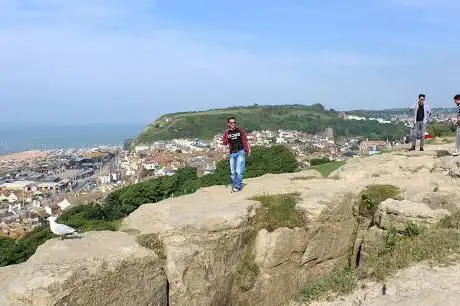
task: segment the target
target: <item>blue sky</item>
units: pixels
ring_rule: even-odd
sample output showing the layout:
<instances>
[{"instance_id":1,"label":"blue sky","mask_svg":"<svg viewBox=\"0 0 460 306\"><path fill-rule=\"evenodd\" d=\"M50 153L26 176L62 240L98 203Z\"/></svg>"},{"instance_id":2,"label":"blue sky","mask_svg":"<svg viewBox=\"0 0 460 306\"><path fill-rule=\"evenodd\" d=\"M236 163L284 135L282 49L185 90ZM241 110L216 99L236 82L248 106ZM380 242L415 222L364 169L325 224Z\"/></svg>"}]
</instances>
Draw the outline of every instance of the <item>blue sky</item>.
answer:
<instances>
[{"instance_id":1,"label":"blue sky","mask_svg":"<svg viewBox=\"0 0 460 306\"><path fill-rule=\"evenodd\" d=\"M77 1L51 0L0 0L0 94L2 121L75 123L82 122L117 122L124 123L149 122L162 113L250 104L323 103L326 107L341 110L363 108L368 109L402 107L412 104L419 92L425 92L433 107L447 107L452 105L451 97L460 90L460 0L351 0L347 1L293 0L223 0L219 1L189 0L139 0L127 1L81 0Z\"/></svg>"}]
</instances>

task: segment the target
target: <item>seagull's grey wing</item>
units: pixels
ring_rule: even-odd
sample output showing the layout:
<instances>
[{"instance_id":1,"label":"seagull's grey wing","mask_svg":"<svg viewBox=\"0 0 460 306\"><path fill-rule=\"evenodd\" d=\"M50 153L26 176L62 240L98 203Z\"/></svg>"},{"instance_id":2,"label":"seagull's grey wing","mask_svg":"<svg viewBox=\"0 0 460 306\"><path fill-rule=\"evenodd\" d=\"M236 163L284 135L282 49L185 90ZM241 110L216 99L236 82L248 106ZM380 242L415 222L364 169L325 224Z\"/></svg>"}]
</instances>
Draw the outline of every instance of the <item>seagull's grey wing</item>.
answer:
<instances>
[{"instance_id":1,"label":"seagull's grey wing","mask_svg":"<svg viewBox=\"0 0 460 306\"><path fill-rule=\"evenodd\" d=\"M56 224L55 230L59 235L63 235L70 234L76 232L76 230L64 224Z\"/></svg>"}]
</instances>

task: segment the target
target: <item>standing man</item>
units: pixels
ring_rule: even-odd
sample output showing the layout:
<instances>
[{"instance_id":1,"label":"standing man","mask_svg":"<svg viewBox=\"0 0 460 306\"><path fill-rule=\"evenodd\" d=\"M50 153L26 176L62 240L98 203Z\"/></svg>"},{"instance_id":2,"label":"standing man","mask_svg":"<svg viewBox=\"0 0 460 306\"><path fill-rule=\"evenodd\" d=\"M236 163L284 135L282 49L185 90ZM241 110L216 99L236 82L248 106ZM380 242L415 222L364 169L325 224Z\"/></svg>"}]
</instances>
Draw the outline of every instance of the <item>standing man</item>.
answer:
<instances>
[{"instance_id":1,"label":"standing man","mask_svg":"<svg viewBox=\"0 0 460 306\"><path fill-rule=\"evenodd\" d=\"M454 101L457 107L457 118L456 141L455 150L453 154L455 156L456 156L460 154L460 94L458 94L453 97Z\"/></svg>"},{"instance_id":2,"label":"standing man","mask_svg":"<svg viewBox=\"0 0 460 306\"><path fill-rule=\"evenodd\" d=\"M232 191L235 192L241 191L243 187L242 182L243 178L243 174L245 167L246 156L250 156L250 148L247 140L246 133L241 128L237 127L235 117L232 116L227 119L228 127L223 136L223 144L229 147L230 153L229 162L231 173L232 187Z\"/></svg>"},{"instance_id":3,"label":"standing man","mask_svg":"<svg viewBox=\"0 0 460 306\"><path fill-rule=\"evenodd\" d=\"M412 147L408 150L411 151L415 150L415 148L417 139L417 135L420 134L420 151L424 151L423 145L424 147L425 133L427 124L429 116L431 115L431 111L429 105L425 101L426 98L424 94L419 94L418 101L411 109L414 110L415 116L415 123L412 135Z\"/></svg>"}]
</instances>

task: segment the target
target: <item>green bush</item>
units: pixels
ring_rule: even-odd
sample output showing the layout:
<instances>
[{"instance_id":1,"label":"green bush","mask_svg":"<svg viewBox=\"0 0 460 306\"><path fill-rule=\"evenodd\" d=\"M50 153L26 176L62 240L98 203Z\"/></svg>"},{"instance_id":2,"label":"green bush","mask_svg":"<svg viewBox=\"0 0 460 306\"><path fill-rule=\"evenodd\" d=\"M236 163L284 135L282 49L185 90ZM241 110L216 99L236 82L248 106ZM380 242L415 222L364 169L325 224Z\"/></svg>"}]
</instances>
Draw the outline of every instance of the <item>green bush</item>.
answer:
<instances>
[{"instance_id":1,"label":"green bush","mask_svg":"<svg viewBox=\"0 0 460 306\"><path fill-rule=\"evenodd\" d=\"M42 244L47 240L53 237L53 235L48 227L38 227L33 230L25 235L21 238L16 240L0 237L0 266L4 266L13 264L17 264L26 261L34 253L38 246Z\"/></svg>"},{"instance_id":2,"label":"green bush","mask_svg":"<svg viewBox=\"0 0 460 306\"><path fill-rule=\"evenodd\" d=\"M246 178L258 177L259 176L270 173L274 174L285 173L292 173L299 167L298 163L293 153L287 148L283 146L277 145L276 146L266 147L254 147L252 150L251 155L247 160L244 176ZM216 166L216 170L213 174L205 175L199 178L199 186L204 187L215 185L226 185L230 183L230 175L229 162L226 160L221 160Z\"/></svg>"},{"instance_id":3,"label":"green bush","mask_svg":"<svg viewBox=\"0 0 460 306\"><path fill-rule=\"evenodd\" d=\"M434 137L453 136L455 135L456 127L455 125L449 123L439 122L434 122L430 124L429 124L427 128L427 132Z\"/></svg>"}]
</instances>

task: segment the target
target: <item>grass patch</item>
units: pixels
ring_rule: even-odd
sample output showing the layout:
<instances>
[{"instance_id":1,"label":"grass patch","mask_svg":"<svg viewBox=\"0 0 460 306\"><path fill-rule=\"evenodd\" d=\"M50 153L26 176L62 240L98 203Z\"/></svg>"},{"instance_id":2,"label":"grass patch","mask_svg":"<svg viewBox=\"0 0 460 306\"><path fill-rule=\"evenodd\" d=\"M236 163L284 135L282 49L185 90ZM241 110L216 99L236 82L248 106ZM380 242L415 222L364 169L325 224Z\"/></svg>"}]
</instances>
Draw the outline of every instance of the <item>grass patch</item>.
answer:
<instances>
[{"instance_id":1,"label":"grass patch","mask_svg":"<svg viewBox=\"0 0 460 306\"><path fill-rule=\"evenodd\" d=\"M357 280L354 272L351 268L347 268L342 271L338 272L333 272L323 277L314 280L303 288L296 299L300 302L310 302L315 300L327 298L336 295L343 295L351 293L357 286Z\"/></svg>"},{"instance_id":2,"label":"grass patch","mask_svg":"<svg viewBox=\"0 0 460 306\"><path fill-rule=\"evenodd\" d=\"M345 164L345 161L334 161L336 162L332 162L314 166L312 168L320 172L323 177L328 177L331 173L339 168Z\"/></svg>"},{"instance_id":3,"label":"grass patch","mask_svg":"<svg viewBox=\"0 0 460 306\"><path fill-rule=\"evenodd\" d=\"M290 179L293 180L308 180L317 179L320 177L312 176L296 176Z\"/></svg>"},{"instance_id":4,"label":"grass patch","mask_svg":"<svg viewBox=\"0 0 460 306\"><path fill-rule=\"evenodd\" d=\"M256 230L265 229L271 232L277 228L284 227L292 228L297 227L304 227L304 218L302 213L296 209L296 204L300 199L300 193L289 193L287 194L264 195L251 198L251 200L255 200L260 202L262 207L257 212L255 216L251 221Z\"/></svg>"},{"instance_id":5,"label":"grass patch","mask_svg":"<svg viewBox=\"0 0 460 306\"><path fill-rule=\"evenodd\" d=\"M379 204L383 201L389 198L400 199L400 189L393 185L389 185L373 184L375 185L370 185L364 188L360 195L359 202L359 212L361 216L369 218L373 217L377 209Z\"/></svg>"},{"instance_id":6,"label":"grass patch","mask_svg":"<svg viewBox=\"0 0 460 306\"><path fill-rule=\"evenodd\" d=\"M437 226L439 227L437 228L452 229L460 229L460 210L458 210L453 213L452 214L441 219Z\"/></svg>"},{"instance_id":7,"label":"grass patch","mask_svg":"<svg viewBox=\"0 0 460 306\"><path fill-rule=\"evenodd\" d=\"M321 179L325 179L338 180L341 178L338 176L330 176L326 177L308 176L297 176L290 179L293 180L306 180Z\"/></svg>"},{"instance_id":8,"label":"grass patch","mask_svg":"<svg viewBox=\"0 0 460 306\"><path fill-rule=\"evenodd\" d=\"M159 237L158 233L155 233L151 234L145 234L139 235L136 239L139 244L144 247L155 251L155 252L161 259L165 259L166 257L164 250L164 246L163 243Z\"/></svg>"},{"instance_id":9,"label":"grass patch","mask_svg":"<svg viewBox=\"0 0 460 306\"><path fill-rule=\"evenodd\" d=\"M438 263L447 263L451 261L453 256L460 252L460 233L458 230L437 228L427 229L415 229L413 225L409 225L403 233L399 233L393 230L388 232L383 238L382 248L373 252L366 258L361 272L363 277L368 277L378 280L384 280L387 276L391 275L401 269L406 268L413 264L424 261L430 261Z\"/></svg>"}]
</instances>

